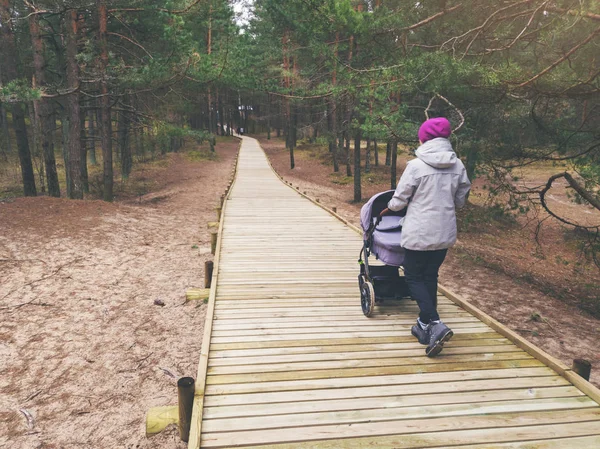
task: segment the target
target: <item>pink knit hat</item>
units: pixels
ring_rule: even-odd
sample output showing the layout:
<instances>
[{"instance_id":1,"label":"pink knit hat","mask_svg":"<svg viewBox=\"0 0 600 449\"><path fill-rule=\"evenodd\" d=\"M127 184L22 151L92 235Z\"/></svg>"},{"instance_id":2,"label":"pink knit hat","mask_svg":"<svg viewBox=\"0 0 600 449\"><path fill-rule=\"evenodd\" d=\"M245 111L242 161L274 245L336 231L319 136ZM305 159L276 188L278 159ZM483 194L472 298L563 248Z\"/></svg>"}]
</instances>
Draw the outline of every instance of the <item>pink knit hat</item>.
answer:
<instances>
[{"instance_id":1,"label":"pink knit hat","mask_svg":"<svg viewBox=\"0 0 600 449\"><path fill-rule=\"evenodd\" d=\"M449 121L446 118L441 117L430 119L424 122L419 129L418 134L419 140L423 143L438 137L448 138L451 133L451 126Z\"/></svg>"}]
</instances>

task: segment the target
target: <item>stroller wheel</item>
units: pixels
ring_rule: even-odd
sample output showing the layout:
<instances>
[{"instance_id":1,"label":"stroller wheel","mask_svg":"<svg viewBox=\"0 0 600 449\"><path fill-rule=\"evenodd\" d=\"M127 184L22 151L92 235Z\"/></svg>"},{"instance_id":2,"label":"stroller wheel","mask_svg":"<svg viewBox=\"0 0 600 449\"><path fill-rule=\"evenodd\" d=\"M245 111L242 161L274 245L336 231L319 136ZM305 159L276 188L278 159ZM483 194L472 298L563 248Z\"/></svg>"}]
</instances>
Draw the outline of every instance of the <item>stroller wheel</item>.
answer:
<instances>
[{"instance_id":1,"label":"stroller wheel","mask_svg":"<svg viewBox=\"0 0 600 449\"><path fill-rule=\"evenodd\" d=\"M361 294L361 304L362 310L365 316L368 317L372 314L374 308L375 302L375 295L373 286L370 282L366 281L362 285L360 290Z\"/></svg>"}]
</instances>

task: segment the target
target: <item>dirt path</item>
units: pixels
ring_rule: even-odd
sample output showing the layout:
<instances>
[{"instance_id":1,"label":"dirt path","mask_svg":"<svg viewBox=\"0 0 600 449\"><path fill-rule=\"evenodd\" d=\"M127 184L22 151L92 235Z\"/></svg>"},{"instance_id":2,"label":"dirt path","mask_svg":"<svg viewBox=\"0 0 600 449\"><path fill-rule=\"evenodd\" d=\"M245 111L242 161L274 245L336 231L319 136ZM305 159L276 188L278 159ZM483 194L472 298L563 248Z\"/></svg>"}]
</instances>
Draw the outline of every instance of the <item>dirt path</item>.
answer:
<instances>
[{"instance_id":1,"label":"dirt path","mask_svg":"<svg viewBox=\"0 0 600 449\"><path fill-rule=\"evenodd\" d=\"M484 234L460 234L458 243L450 252L440 272L440 282L541 348L570 366L575 358L589 359L593 366L591 382L600 388L600 320L593 318L568 301L562 301L543 293L526 281L531 269L535 267L534 275L542 286L546 280L553 289L562 283L567 290L572 281L568 269L574 265L560 267L553 263L556 255L568 260L570 254L565 250L561 232L554 227L544 230L543 240L544 259L540 259L539 249L528 236L513 232L507 233L492 228ZM344 185L344 178L332 176L332 167L325 165L317 158L297 149L295 153L296 166L294 170L289 169L289 155L282 141L275 139L269 141L259 136L261 143L277 172L304 192L329 207L335 206L338 213L360 228L360 204L352 204L353 194L352 181ZM374 171L368 175L363 173L362 196L367 199L376 193L390 188L387 179ZM482 256L495 262L501 271L483 267ZM597 269L588 266L588 270L595 270L595 277L588 277L587 282L595 283L598 276ZM585 274L577 278L576 283L586 278ZM398 177L403 167L399 162Z\"/></svg>"},{"instance_id":2,"label":"dirt path","mask_svg":"<svg viewBox=\"0 0 600 449\"><path fill-rule=\"evenodd\" d=\"M107 204L99 201L73 201L40 197L19 199L11 203L0 203L0 444L1 448L184 448L175 429L150 439L145 438L145 413L150 407L176 404L176 380L182 376L196 377L206 306L203 302L185 302L185 290L190 287L202 287L204 261L210 259L210 241L206 223L215 220L214 209L225 189L238 143L234 139L218 146L218 161L189 162L183 155L173 154L168 168L153 172L160 190L124 203ZM30 424L21 410L29 412L35 422Z\"/></svg>"}]
</instances>

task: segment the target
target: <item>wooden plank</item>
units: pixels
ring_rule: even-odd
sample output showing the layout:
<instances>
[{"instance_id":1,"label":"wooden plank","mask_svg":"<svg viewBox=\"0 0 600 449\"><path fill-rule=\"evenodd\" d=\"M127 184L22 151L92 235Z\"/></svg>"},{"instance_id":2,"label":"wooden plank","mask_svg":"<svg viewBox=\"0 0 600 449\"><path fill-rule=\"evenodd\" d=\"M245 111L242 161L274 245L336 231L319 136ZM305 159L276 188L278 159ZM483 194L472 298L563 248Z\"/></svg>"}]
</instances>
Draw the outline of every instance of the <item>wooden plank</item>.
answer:
<instances>
[{"instance_id":1,"label":"wooden plank","mask_svg":"<svg viewBox=\"0 0 600 449\"><path fill-rule=\"evenodd\" d=\"M375 338L371 337L355 338L318 338L310 340L269 341L256 342L230 343L215 343L211 346L214 350L235 349L272 348L324 345L348 345L378 343L391 343L414 342L414 337L410 336L400 336L396 335L392 337L379 337ZM495 332L485 332L481 333L461 334L455 336L452 340L453 343L459 340L475 339L479 338L483 339L496 338L501 336Z\"/></svg>"},{"instance_id":2,"label":"wooden plank","mask_svg":"<svg viewBox=\"0 0 600 449\"><path fill-rule=\"evenodd\" d=\"M261 335L243 336L224 336L212 337L213 343L232 343L282 341L295 340L293 341L323 339L330 339L339 338L344 335L347 338L365 338L406 336L407 337L411 336L410 328L404 330L360 332L362 331L346 332L319 332L308 334L299 333L297 334L271 335L267 334L266 332ZM485 332L492 329L486 326L484 327L470 327L461 329L461 334L478 333Z\"/></svg>"},{"instance_id":3,"label":"wooden plank","mask_svg":"<svg viewBox=\"0 0 600 449\"><path fill-rule=\"evenodd\" d=\"M523 351L518 352L498 353L450 354L445 352L443 356L432 358L423 357L425 353L424 347L416 357L399 357L354 359L350 358L335 360L294 362L284 363L254 364L218 366L209 366L207 373L210 376L217 375L271 373L279 372L292 373L299 371L326 370L343 370L351 368L365 368L411 366L420 366L441 364L502 361L513 360L535 360L532 356Z\"/></svg>"},{"instance_id":4,"label":"wooden plank","mask_svg":"<svg viewBox=\"0 0 600 449\"><path fill-rule=\"evenodd\" d=\"M446 432L420 433L350 439L329 439L311 442L310 449L363 449L367 447L377 449L420 449L432 447L443 449L571 449L597 449L600 445L600 436L592 434L596 422L587 421L582 423L565 423L546 425L527 426L461 430L454 430ZM248 449L303 449L307 447L305 442L299 443L291 443L236 446Z\"/></svg>"},{"instance_id":5,"label":"wooden plank","mask_svg":"<svg viewBox=\"0 0 600 449\"><path fill-rule=\"evenodd\" d=\"M357 398L283 402L277 403L251 403L242 405L220 406L210 406L208 401L205 405L204 419L262 416L279 415L289 414L342 411L402 407L418 407L430 405L455 404L468 404L481 402L508 401L525 401L533 399L571 397L577 397L584 394L571 385L565 387L557 387L541 388L537 387L478 391L442 392L403 395L392 395L387 391L381 391L381 396L372 396ZM528 385L534 385L534 381L530 379ZM486 387L480 383L479 387Z\"/></svg>"},{"instance_id":6,"label":"wooden plank","mask_svg":"<svg viewBox=\"0 0 600 449\"><path fill-rule=\"evenodd\" d=\"M518 426L522 427L546 425L550 424L555 425L567 423L580 424L591 422L586 427L586 436L596 432L600 423L600 408L595 407L579 410L537 411L533 413L523 413L519 412L484 415L455 416L426 419L404 420L394 420L378 422L358 422L353 424L313 426L277 429L215 433L204 433L202 439L202 447L207 448L211 447L293 442L303 441L305 445L309 442L328 439L334 436L349 438L355 438L419 433L442 432L437 437L438 444L445 440L443 434L452 431L471 429L485 429ZM362 443L363 447L368 440L364 439ZM487 441L485 437L478 442ZM353 447L345 444L344 448Z\"/></svg>"},{"instance_id":7,"label":"wooden plank","mask_svg":"<svg viewBox=\"0 0 600 449\"><path fill-rule=\"evenodd\" d=\"M365 385L340 388L321 389L317 388L300 390L251 393L246 392L239 394L233 393L225 395L208 395L205 401L206 407L230 406L292 403L297 405L347 399L360 400L368 398L383 398L389 396L426 395L431 394L435 395L448 394L456 392L486 391L488 392L506 389L507 384L515 388L528 388L532 393L538 389L546 387L561 387L570 385L565 379L557 375L548 375L548 371L540 370L539 376L519 377L515 376L484 378L476 378L472 380L456 380L418 383L417 381L409 386L405 383L385 385L373 385L369 383Z\"/></svg>"},{"instance_id":8,"label":"wooden plank","mask_svg":"<svg viewBox=\"0 0 600 449\"><path fill-rule=\"evenodd\" d=\"M303 327L286 327L282 328L276 327L264 327L256 329L213 329L213 337L227 337L248 336L246 337L261 335L265 336L270 335L289 335L308 334L345 333L354 333L358 328L362 332L374 332L383 333L396 332L408 332L414 323L408 324L402 324L389 321L387 325L374 325L350 326L338 325ZM464 323L456 322L452 327L455 333L459 333L464 329L477 329L482 332L491 328L480 322L470 322Z\"/></svg>"},{"instance_id":9,"label":"wooden plank","mask_svg":"<svg viewBox=\"0 0 600 449\"><path fill-rule=\"evenodd\" d=\"M362 352L368 354L373 354L380 351L382 352L395 350L404 351L422 350L423 346L413 340L412 342L398 343L381 343L320 346L302 346L280 347L273 348L269 347L250 349L228 349L211 351L210 356L211 360L215 361L223 358L225 359L243 357L264 357L282 355L311 354L323 354L326 358L328 353L341 353ZM521 349L513 345L506 339L501 338L499 339L489 339L453 340L453 347L447 347L444 352L455 350L460 350L460 348L473 348L473 352L478 352L478 347L493 346L501 346L508 349L495 352L521 351Z\"/></svg>"},{"instance_id":10,"label":"wooden plank","mask_svg":"<svg viewBox=\"0 0 600 449\"><path fill-rule=\"evenodd\" d=\"M415 357L422 357L424 350L422 344L411 349L345 352L318 352L294 354L262 355L246 357L220 357L211 353L209 359L209 367L240 365L257 365L289 363L325 361L331 361L338 360L342 361L368 359L381 359ZM513 345L498 345L496 346L483 346L449 347L444 350L444 355L448 356L453 355L480 354L511 353L526 353Z\"/></svg>"},{"instance_id":11,"label":"wooden plank","mask_svg":"<svg viewBox=\"0 0 600 449\"><path fill-rule=\"evenodd\" d=\"M267 381L258 383L250 381L245 383L227 384L213 384L206 387L205 395L234 394L280 391L290 391L323 388L338 388L359 387L365 385L379 386L384 385L396 385L415 384L455 380L492 379L505 379L515 377L548 376L556 375L554 371L544 366L532 367L517 367L511 366L481 370L473 370L434 372L405 373L401 374L329 378L301 379L277 381ZM503 381L497 380L504 385Z\"/></svg>"},{"instance_id":12,"label":"wooden plank","mask_svg":"<svg viewBox=\"0 0 600 449\"><path fill-rule=\"evenodd\" d=\"M315 412L272 415L267 419L263 416L206 419L203 424L204 432L221 432L268 429L294 428L311 426L338 425L346 424L350 425L363 422L375 423L383 421L402 420L421 420L425 422L435 418L446 417L459 418L465 416L498 414L505 413L528 413L557 410L568 410L597 407L596 403L586 396L577 397L498 401L462 404L422 405L403 407L395 407L325 412Z\"/></svg>"}]
</instances>

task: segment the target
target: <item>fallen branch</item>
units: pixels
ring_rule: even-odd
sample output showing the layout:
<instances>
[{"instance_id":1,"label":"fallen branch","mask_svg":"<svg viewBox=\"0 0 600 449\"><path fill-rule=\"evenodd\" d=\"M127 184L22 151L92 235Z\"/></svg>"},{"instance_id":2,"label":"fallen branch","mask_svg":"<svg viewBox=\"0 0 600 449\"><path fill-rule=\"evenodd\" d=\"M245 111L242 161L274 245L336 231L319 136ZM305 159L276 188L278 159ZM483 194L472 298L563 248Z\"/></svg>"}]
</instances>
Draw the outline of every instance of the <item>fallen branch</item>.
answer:
<instances>
[{"instance_id":1,"label":"fallen branch","mask_svg":"<svg viewBox=\"0 0 600 449\"><path fill-rule=\"evenodd\" d=\"M80 257L60 266L55 270L51 273L40 278L29 282L23 285L12 290L3 296L0 300L1 301L5 299L12 294L22 288L28 286L32 285L45 280L58 274L62 269L79 261L83 258ZM30 304L38 298L35 298L31 300L20 304L10 306L6 306L0 307L0 310L11 309L17 309L26 305Z\"/></svg>"}]
</instances>

